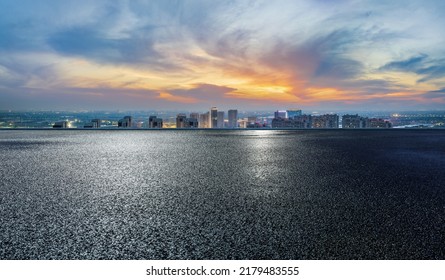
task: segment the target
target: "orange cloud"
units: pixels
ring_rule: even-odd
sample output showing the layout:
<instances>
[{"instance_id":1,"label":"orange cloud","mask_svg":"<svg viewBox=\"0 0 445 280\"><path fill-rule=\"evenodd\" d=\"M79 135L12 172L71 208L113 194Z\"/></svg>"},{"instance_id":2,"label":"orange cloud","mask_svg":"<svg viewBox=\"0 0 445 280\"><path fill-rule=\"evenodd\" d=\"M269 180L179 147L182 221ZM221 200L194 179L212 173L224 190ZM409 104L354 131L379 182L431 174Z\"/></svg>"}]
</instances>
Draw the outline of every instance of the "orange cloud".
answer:
<instances>
[{"instance_id":1,"label":"orange cloud","mask_svg":"<svg viewBox=\"0 0 445 280\"><path fill-rule=\"evenodd\" d=\"M162 99L173 102L190 104L194 103L198 103L199 101L198 99L190 97L186 97L182 96L174 95L170 93L166 92L160 92L158 98L161 99Z\"/></svg>"}]
</instances>

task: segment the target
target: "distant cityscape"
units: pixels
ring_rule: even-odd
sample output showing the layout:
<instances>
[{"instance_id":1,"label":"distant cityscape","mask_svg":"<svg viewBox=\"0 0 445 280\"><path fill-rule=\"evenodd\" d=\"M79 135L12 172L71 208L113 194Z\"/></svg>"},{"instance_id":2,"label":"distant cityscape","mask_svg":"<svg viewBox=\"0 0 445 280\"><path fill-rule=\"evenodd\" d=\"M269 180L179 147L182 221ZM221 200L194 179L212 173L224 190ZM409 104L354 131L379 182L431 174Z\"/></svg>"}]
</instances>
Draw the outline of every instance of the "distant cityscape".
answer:
<instances>
[{"instance_id":1,"label":"distant cityscape","mask_svg":"<svg viewBox=\"0 0 445 280\"><path fill-rule=\"evenodd\" d=\"M373 112L355 113L342 112L336 113L319 113L315 112L309 113L304 112L300 109L277 110L273 112L240 112L236 109L231 109L226 112L212 106L208 112L127 112L123 113L117 112L41 112L37 111L27 112L0 111L0 128L53 128L66 129L70 128L93 129L107 128L126 129L163 129L167 128L188 129L312 129L331 129L342 128L346 129L379 128L385 129L394 128L445 128L445 111L428 111L390 113L386 112L380 113Z\"/></svg>"}]
</instances>

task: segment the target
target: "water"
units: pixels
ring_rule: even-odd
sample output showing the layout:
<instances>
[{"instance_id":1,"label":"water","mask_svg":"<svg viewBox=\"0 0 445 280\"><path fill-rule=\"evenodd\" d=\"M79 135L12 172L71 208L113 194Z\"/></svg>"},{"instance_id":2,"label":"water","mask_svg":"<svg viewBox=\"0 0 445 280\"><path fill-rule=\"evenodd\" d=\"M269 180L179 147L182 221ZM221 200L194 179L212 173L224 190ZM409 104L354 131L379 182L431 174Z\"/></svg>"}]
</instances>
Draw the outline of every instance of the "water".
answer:
<instances>
[{"instance_id":1,"label":"water","mask_svg":"<svg viewBox=\"0 0 445 280\"><path fill-rule=\"evenodd\" d=\"M202 131L0 131L0 259L445 259L445 130L402 130L250 131Z\"/></svg>"}]
</instances>

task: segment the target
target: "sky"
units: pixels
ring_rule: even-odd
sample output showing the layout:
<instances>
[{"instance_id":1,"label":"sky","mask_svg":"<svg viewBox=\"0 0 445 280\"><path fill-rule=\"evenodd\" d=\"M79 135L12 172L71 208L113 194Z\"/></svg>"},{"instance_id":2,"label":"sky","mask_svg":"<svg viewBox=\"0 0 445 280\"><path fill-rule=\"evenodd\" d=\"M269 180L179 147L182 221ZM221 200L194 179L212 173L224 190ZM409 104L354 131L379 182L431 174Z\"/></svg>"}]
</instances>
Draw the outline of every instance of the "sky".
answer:
<instances>
[{"instance_id":1,"label":"sky","mask_svg":"<svg viewBox=\"0 0 445 280\"><path fill-rule=\"evenodd\" d=\"M289 109L318 110L418 110L445 109L445 1L439 0L420 1L410 0L375 1L313 0L236 1L186 0L182 1L154 0L150 1L82 0L0 0L0 110L208 110L212 105L222 109L263 110Z\"/></svg>"}]
</instances>

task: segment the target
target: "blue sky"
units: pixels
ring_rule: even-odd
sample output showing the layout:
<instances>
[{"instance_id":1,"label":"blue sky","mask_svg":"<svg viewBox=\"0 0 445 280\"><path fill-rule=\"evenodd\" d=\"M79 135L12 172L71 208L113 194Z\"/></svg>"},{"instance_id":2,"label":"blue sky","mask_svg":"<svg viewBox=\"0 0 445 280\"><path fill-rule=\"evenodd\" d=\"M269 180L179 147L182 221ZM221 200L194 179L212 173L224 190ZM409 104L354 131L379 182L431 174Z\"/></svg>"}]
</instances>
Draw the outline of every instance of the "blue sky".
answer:
<instances>
[{"instance_id":1,"label":"blue sky","mask_svg":"<svg viewBox=\"0 0 445 280\"><path fill-rule=\"evenodd\" d=\"M300 108L314 110L360 110L443 109L445 104L445 35L444 1L172 1L42 1L18 1L0 0L0 109L74 109L177 109L204 110L213 105L223 108L256 109Z\"/></svg>"}]
</instances>

